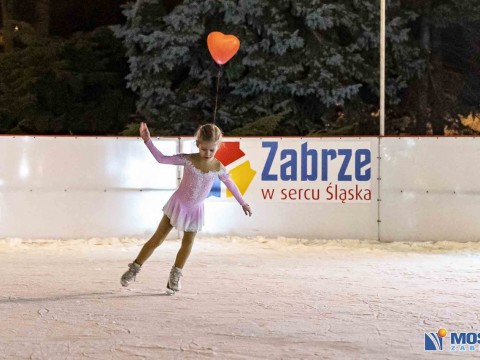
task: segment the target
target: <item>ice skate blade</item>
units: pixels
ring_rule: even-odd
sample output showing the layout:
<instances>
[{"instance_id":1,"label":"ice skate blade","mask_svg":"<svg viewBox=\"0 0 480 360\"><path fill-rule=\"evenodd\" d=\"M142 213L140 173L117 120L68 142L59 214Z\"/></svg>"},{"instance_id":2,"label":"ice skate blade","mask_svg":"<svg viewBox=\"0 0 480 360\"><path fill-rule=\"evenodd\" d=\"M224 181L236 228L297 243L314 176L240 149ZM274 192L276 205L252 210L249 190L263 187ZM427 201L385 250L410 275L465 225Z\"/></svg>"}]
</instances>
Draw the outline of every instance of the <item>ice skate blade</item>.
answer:
<instances>
[{"instance_id":1,"label":"ice skate blade","mask_svg":"<svg viewBox=\"0 0 480 360\"><path fill-rule=\"evenodd\" d=\"M175 294L177 292L169 287L169 283L167 280L166 288L166 292L164 292L168 295L170 295L170 296Z\"/></svg>"},{"instance_id":2,"label":"ice skate blade","mask_svg":"<svg viewBox=\"0 0 480 360\"><path fill-rule=\"evenodd\" d=\"M175 291L168 288L167 288L165 292L166 295L171 296L175 295L176 292Z\"/></svg>"}]
</instances>

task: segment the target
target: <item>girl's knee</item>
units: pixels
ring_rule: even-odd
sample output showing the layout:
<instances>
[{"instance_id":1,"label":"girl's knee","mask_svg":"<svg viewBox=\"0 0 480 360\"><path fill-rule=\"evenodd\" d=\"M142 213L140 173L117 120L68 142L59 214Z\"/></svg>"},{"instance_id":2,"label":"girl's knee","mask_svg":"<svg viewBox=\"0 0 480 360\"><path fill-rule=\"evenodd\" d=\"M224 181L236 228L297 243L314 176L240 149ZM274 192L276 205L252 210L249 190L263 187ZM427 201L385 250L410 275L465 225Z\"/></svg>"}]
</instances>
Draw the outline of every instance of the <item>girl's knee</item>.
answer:
<instances>
[{"instance_id":1,"label":"girl's knee","mask_svg":"<svg viewBox=\"0 0 480 360\"><path fill-rule=\"evenodd\" d=\"M186 233L183 238L182 241L182 246L192 246L194 242L195 234L194 232L192 236L192 233Z\"/></svg>"},{"instance_id":2,"label":"girl's knee","mask_svg":"<svg viewBox=\"0 0 480 360\"><path fill-rule=\"evenodd\" d=\"M192 238L191 240L186 240L182 241L182 242L181 246L184 247L192 247L194 242Z\"/></svg>"}]
</instances>

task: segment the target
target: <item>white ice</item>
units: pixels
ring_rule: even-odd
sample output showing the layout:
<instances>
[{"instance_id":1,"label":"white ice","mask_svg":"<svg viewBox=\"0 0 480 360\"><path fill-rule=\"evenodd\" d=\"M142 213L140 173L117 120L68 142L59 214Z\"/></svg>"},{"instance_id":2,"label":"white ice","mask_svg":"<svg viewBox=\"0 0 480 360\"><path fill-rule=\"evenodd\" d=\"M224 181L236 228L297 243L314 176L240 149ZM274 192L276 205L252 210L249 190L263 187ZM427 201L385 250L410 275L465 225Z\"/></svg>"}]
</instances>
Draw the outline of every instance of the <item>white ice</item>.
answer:
<instances>
[{"instance_id":1,"label":"white ice","mask_svg":"<svg viewBox=\"0 0 480 360\"><path fill-rule=\"evenodd\" d=\"M477 302L479 298L480 244L444 242L430 243L382 243L351 240L336 241L223 237L219 238L199 237L184 271L182 290L173 296L164 296L168 273L179 245L179 240L167 240L144 266L136 281L128 288L121 288L119 279L146 239L113 239L32 240L0 239L0 358L11 359L360 359L428 359L452 357L468 358L478 356L479 352L450 352L449 348L431 353L424 351L424 333L444 328L448 331L480 332L480 325Z\"/></svg>"}]
</instances>

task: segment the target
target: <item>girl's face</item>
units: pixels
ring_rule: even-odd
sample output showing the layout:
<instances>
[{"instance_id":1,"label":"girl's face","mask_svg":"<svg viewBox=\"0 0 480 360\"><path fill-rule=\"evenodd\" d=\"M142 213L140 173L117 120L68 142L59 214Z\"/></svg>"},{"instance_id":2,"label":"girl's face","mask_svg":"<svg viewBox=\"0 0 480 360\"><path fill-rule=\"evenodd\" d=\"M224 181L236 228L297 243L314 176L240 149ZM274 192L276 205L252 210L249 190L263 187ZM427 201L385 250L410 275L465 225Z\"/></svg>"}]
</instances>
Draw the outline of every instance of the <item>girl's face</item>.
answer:
<instances>
[{"instance_id":1,"label":"girl's face","mask_svg":"<svg viewBox=\"0 0 480 360\"><path fill-rule=\"evenodd\" d=\"M201 158L208 160L212 159L218 149L218 145L220 145L216 142L202 141L197 141L197 146L199 150L199 154Z\"/></svg>"}]
</instances>

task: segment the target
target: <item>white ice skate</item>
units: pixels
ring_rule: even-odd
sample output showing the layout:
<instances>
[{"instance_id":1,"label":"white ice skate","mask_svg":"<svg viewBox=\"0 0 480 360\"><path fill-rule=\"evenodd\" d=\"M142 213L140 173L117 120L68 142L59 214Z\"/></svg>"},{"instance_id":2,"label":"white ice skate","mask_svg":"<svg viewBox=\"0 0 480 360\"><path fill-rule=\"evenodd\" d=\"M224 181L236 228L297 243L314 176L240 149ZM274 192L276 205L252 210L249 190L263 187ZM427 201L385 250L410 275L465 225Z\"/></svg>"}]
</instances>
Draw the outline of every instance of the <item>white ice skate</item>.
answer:
<instances>
[{"instance_id":1,"label":"white ice skate","mask_svg":"<svg viewBox=\"0 0 480 360\"><path fill-rule=\"evenodd\" d=\"M170 276L166 286L169 291L166 292L169 293L173 294L181 289L180 281L180 277L183 276L182 273L181 269L174 266L172 266L172 268L170 272Z\"/></svg>"},{"instance_id":2,"label":"white ice skate","mask_svg":"<svg viewBox=\"0 0 480 360\"><path fill-rule=\"evenodd\" d=\"M128 263L129 269L122 275L121 280L121 285L125 287L126 287L131 283L129 282L135 281L136 277L136 276L140 271L142 266L134 262L129 264Z\"/></svg>"}]
</instances>

